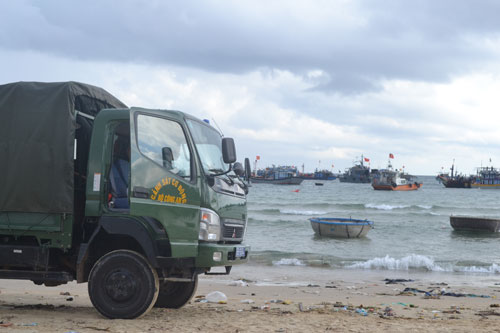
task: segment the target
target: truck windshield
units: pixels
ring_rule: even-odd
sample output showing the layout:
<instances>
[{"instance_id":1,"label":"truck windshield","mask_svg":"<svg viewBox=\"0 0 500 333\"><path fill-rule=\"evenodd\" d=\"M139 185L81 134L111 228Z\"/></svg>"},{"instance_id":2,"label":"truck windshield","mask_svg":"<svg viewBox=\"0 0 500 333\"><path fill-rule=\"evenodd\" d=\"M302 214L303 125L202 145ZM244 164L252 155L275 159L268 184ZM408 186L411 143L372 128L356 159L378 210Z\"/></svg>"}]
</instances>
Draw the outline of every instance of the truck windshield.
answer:
<instances>
[{"instance_id":1,"label":"truck windshield","mask_svg":"<svg viewBox=\"0 0 500 333\"><path fill-rule=\"evenodd\" d=\"M212 174L224 172L228 170L229 166L223 162L222 147L222 139L220 134L213 128L200 122L188 119L187 123L192 135L204 169L205 173Z\"/></svg>"}]
</instances>

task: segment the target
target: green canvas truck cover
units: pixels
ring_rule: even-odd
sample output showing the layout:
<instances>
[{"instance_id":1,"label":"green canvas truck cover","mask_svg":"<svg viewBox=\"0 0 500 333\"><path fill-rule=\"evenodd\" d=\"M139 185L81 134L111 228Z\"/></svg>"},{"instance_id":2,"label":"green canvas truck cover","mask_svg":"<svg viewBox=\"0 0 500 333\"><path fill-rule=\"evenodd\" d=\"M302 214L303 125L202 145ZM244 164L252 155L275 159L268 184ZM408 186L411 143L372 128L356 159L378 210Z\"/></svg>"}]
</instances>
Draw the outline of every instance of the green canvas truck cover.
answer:
<instances>
[{"instance_id":1,"label":"green canvas truck cover","mask_svg":"<svg viewBox=\"0 0 500 333\"><path fill-rule=\"evenodd\" d=\"M103 108L125 108L126 106L116 98L101 88L76 82L43 83L39 82L18 82L0 85L0 212L72 213L76 175L87 168L86 159L74 161L75 147L75 135L83 139L77 145L77 156L88 156L88 151L93 120L77 115L76 110L90 116L95 116Z\"/></svg>"}]
</instances>

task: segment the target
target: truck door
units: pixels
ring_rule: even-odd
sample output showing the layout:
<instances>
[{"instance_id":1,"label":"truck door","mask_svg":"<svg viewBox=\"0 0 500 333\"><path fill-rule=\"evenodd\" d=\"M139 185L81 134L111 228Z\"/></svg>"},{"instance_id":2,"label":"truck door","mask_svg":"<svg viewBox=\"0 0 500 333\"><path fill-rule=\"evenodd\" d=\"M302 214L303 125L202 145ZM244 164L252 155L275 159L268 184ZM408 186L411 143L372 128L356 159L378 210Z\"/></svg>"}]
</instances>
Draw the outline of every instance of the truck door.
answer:
<instances>
[{"instance_id":1,"label":"truck door","mask_svg":"<svg viewBox=\"0 0 500 333\"><path fill-rule=\"evenodd\" d=\"M200 212L200 189L193 149L183 119L170 112L158 110L147 110L136 108L131 108L131 178L130 213L136 216L147 216L155 218L164 226L169 238L173 257L192 257L197 256Z\"/></svg>"}]
</instances>

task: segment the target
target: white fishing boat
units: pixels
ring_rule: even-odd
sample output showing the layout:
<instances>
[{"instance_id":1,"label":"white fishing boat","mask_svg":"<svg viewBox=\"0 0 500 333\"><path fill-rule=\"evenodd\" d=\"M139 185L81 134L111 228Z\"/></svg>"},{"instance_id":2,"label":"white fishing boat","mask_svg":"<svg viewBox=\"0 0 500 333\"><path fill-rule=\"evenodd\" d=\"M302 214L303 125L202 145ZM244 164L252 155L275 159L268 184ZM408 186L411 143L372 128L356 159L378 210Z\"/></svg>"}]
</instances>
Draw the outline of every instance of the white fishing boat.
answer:
<instances>
[{"instance_id":1,"label":"white fishing boat","mask_svg":"<svg viewBox=\"0 0 500 333\"><path fill-rule=\"evenodd\" d=\"M356 238L363 237L372 229L373 225L373 221L353 219L349 218L310 218L311 225L313 230L318 236L322 236L344 238Z\"/></svg>"}]
</instances>

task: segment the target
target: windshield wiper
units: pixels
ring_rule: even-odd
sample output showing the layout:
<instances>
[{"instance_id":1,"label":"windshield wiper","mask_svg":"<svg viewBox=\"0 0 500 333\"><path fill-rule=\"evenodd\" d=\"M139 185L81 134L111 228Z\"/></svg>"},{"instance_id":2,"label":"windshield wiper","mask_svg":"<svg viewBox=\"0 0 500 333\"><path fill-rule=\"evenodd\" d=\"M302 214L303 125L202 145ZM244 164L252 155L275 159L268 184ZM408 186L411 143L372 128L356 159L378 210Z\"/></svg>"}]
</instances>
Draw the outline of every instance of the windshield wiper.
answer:
<instances>
[{"instance_id":1,"label":"windshield wiper","mask_svg":"<svg viewBox=\"0 0 500 333\"><path fill-rule=\"evenodd\" d=\"M218 173L225 172L223 169L219 168L215 169L208 169L208 171L214 172Z\"/></svg>"},{"instance_id":2,"label":"windshield wiper","mask_svg":"<svg viewBox=\"0 0 500 333\"><path fill-rule=\"evenodd\" d=\"M224 171L224 170L219 168L215 169L208 169L208 171L213 172L217 172L208 176L214 177L228 174L232 169L231 165L230 163L228 170Z\"/></svg>"}]
</instances>

